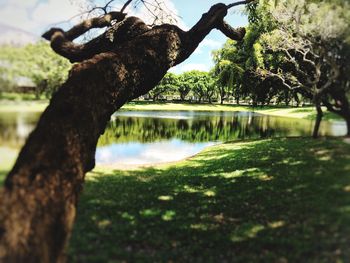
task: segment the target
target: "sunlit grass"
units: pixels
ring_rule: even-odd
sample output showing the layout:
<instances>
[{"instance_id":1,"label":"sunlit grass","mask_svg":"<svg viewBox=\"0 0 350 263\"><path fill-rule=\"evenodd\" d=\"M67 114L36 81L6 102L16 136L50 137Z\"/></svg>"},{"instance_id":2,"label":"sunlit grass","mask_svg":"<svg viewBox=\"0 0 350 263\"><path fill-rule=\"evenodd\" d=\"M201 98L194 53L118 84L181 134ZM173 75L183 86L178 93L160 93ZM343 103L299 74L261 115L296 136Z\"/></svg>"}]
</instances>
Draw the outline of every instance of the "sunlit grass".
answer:
<instances>
[{"instance_id":1,"label":"sunlit grass","mask_svg":"<svg viewBox=\"0 0 350 263\"><path fill-rule=\"evenodd\" d=\"M13 165L18 153L18 151L11 148L5 147L0 147L0 185L2 184L5 178L5 176L11 168L12 166Z\"/></svg>"},{"instance_id":2,"label":"sunlit grass","mask_svg":"<svg viewBox=\"0 0 350 263\"><path fill-rule=\"evenodd\" d=\"M238 143L231 143L210 147L195 157L175 164L129 171L122 171L99 168L88 175L84 191L79 204L77 221L69 249L70 261L75 262L256 262L345 262L350 258L350 164L350 146L341 139L323 139L317 140L301 139L285 139L263 140Z\"/></svg>"},{"instance_id":3,"label":"sunlit grass","mask_svg":"<svg viewBox=\"0 0 350 263\"><path fill-rule=\"evenodd\" d=\"M350 257L350 170L350 144L344 143L342 139L298 139L275 139L223 144L208 148L197 156L175 164L124 171L112 170L102 167L97 168L87 176L85 187L78 207L77 220L69 250L70 262L165 262L169 261L182 262L280 262L346 262ZM0 182L13 164L17 152L8 148L0 148Z\"/></svg>"},{"instance_id":4,"label":"sunlit grass","mask_svg":"<svg viewBox=\"0 0 350 263\"><path fill-rule=\"evenodd\" d=\"M248 107L244 106L227 105L213 104L201 104L179 103L158 103L136 102L132 102L123 106L121 110L156 110L179 111L183 110L188 111L247 111Z\"/></svg>"},{"instance_id":5,"label":"sunlit grass","mask_svg":"<svg viewBox=\"0 0 350 263\"><path fill-rule=\"evenodd\" d=\"M231 105L223 104L225 105L215 104L201 104L179 103L170 103L162 102L164 103L141 102L132 102L127 104L122 107L123 110L158 110L177 111L181 110L194 111L253 111L266 114L277 116L285 116L299 118L306 118L311 115L315 113L315 112L313 107L304 107L300 108L292 107L272 106L260 107L245 106L235 105Z\"/></svg>"},{"instance_id":6,"label":"sunlit grass","mask_svg":"<svg viewBox=\"0 0 350 263\"><path fill-rule=\"evenodd\" d=\"M0 113L13 112L43 112L48 105L48 103L46 100L38 101L10 101L6 100L4 101L0 101Z\"/></svg>"}]
</instances>

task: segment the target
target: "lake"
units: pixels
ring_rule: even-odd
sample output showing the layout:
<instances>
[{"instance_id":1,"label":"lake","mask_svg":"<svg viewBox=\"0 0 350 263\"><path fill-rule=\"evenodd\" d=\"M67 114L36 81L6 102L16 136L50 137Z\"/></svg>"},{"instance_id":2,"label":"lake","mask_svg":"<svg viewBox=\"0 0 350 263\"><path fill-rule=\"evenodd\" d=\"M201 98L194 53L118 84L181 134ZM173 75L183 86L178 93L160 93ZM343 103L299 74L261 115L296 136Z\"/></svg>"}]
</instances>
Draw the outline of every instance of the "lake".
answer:
<instances>
[{"instance_id":1,"label":"lake","mask_svg":"<svg viewBox=\"0 0 350 263\"><path fill-rule=\"evenodd\" d=\"M311 136L314 121L291 118L269 116L251 112L213 112L179 111L120 111L113 115L104 134L100 137L96 154L96 163L108 166L123 167L177 161L193 155L207 147L221 142L248 139L268 138L292 136ZM0 113L0 147L6 147L18 149L23 145L28 135L34 128L40 116L40 113ZM345 135L346 131L345 122L322 122L320 135L337 136Z\"/></svg>"}]
</instances>

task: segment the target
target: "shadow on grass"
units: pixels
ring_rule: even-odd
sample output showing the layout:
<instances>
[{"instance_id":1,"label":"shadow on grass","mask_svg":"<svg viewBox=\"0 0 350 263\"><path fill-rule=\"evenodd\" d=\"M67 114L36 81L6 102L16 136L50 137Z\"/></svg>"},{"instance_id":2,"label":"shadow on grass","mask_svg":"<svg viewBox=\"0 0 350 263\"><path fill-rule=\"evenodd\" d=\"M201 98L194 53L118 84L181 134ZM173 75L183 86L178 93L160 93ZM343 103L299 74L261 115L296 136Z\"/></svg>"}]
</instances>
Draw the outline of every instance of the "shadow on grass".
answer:
<instances>
[{"instance_id":1,"label":"shadow on grass","mask_svg":"<svg viewBox=\"0 0 350 263\"><path fill-rule=\"evenodd\" d=\"M69 258L73 262L272 262L347 262L350 258L350 145L345 145L339 140L280 139L233 144L226 144L212 148L181 164L163 169L146 169L134 171L115 171L109 174L97 171L89 175L77 212L78 216L69 249Z\"/></svg>"}]
</instances>

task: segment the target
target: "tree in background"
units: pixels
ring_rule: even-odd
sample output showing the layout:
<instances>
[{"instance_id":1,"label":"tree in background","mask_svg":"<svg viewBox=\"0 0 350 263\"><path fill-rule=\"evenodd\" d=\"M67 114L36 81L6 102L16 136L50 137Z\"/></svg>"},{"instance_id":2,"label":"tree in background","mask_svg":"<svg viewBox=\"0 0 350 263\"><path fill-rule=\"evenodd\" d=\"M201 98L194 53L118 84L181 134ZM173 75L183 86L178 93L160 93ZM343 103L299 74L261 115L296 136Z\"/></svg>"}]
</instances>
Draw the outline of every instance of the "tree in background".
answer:
<instances>
[{"instance_id":1,"label":"tree in background","mask_svg":"<svg viewBox=\"0 0 350 263\"><path fill-rule=\"evenodd\" d=\"M153 100L154 101L158 100L161 95L170 95L176 92L177 89L179 85L178 75L171 73L167 73L154 89L152 89L149 93Z\"/></svg>"},{"instance_id":2,"label":"tree in background","mask_svg":"<svg viewBox=\"0 0 350 263\"><path fill-rule=\"evenodd\" d=\"M256 77L254 73L256 68L263 64L262 50L261 45L257 44L256 41L263 32L266 32L274 26L269 22L268 18L262 17L256 17L250 14L249 18L250 20L259 21L254 28L251 21L247 29L246 35L243 41L239 42L228 40L220 50L214 52L215 74L218 78L220 88L220 92L224 98L230 93L234 96L237 103L241 99L249 99L253 105L257 105L258 103L259 94L266 94L259 91L260 79ZM257 6L254 2L247 7L251 10L249 14L256 12Z\"/></svg>"},{"instance_id":3,"label":"tree in background","mask_svg":"<svg viewBox=\"0 0 350 263\"><path fill-rule=\"evenodd\" d=\"M10 73L7 68L2 66L1 68L0 66L0 98L2 97L2 93L4 92L8 92L12 90L13 90L14 83L13 83L12 79L9 74L11 74Z\"/></svg>"},{"instance_id":4,"label":"tree in background","mask_svg":"<svg viewBox=\"0 0 350 263\"><path fill-rule=\"evenodd\" d=\"M177 75L173 73L167 73L164 77L155 88L150 91L149 94L152 98L154 102L159 99L161 95L170 95L174 96L178 93L182 101L185 101L188 96L200 103L204 100L206 100L210 103L212 103L213 98L216 94L217 90L216 83L211 73L194 70L188 71L181 74Z\"/></svg>"},{"instance_id":5,"label":"tree in background","mask_svg":"<svg viewBox=\"0 0 350 263\"><path fill-rule=\"evenodd\" d=\"M348 66L350 45L349 37L350 31L346 21L350 21L349 3L338 4L331 1L319 2L301 1L280 1L276 7L270 8L269 12L277 28L260 36L259 43L263 44L265 55L272 56L277 63L265 63L263 67L259 67L255 72L263 78L275 78L281 86L292 92L298 92L313 100L317 111L317 116L313 136L317 137L318 132L322 118L322 104L345 119L348 125L348 132L350 136L350 109L346 95L349 91L348 83L350 70Z\"/></svg>"},{"instance_id":6,"label":"tree in background","mask_svg":"<svg viewBox=\"0 0 350 263\"><path fill-rule=\"evenodd\" d=\"M326 106L328 110L334 112L345 119L348 129L348 135L350 135L349 80L350 72L349 66L350 52L350 28L347 23L350 19L350 3L342 1L314 1L260 0L259 4L255 3L249 6L249 25L246 36L243 42L228 41L224 47L216 53L216 68L223 68L220 79L225 83L240 87L241 94L250 98L253 104L268 104L273 100L278 103L283 102L288 106L293 99L299 105L302 100L306 101L311 100L315 104L317 111L317 117L313 134L316 138L322 117L322 105ZM236 65L243 69L243 76L232 81L233 77L229 72L239 72L231 66Z\"/></svg>"},{"instance_id":7,"label":"tree in background","mask_svg":"<svg viewBox=\"0 0 350 263\"><path fill-rule=\"evenodd\" d=\"M207 73L206 78L206 83L204 92L205 96L205 97L211 105L213 103L213 99L216 98L217 94L218 86L215 79L213 72L214 71L211 71Z\"/></svg>"},{"instance_id":8,"label":"tree in background","mask_svg":"<svg viewBox=\"0 0 350 263\"><path fill-rule=\"evenodd\" d=\"M179 81L178 85L177 90L180 96L181 100L181 101L185 101L186 98L192 90L194 85L193 78L194 73L191 71L187 71L189 72L185 72L179 75Z\"/></svg>"},{"instance_id":9,"label":"tree in background","mask_svg":"<svg viewBox=\"0 0 350 263\"><path fill-rule=\"evenodd\" d=\"M207 72L206 72L194 70L189 72L183 73L184 77L184 81L185 79L190 85L190 89L196 101L200 103L205 99L209 101L211 103L212 99L215 94L215 84L213 79L211 75Z\"/></svg>"},{"instance_id":10,"label":"tree in background","mask_svg":"<svg viewBox=\"0 0 350 263\"><path fill-rule=\"evenodd\" d=\"M33 82L35 86L35 92L36 98L40 98L41 95L45 95L48 99L54 93L67 78L69 69L71 65L68 60L54 53L50 47L46 42L41 41L35 44L30 44L23 47L14 47L8 46L0 47L0 70L6 71L5 75L12 84L12 88L16 87L18 78L27 78ZM7 91L13 91L13 89L7 89Z\"/></svg>"}]
</instances>

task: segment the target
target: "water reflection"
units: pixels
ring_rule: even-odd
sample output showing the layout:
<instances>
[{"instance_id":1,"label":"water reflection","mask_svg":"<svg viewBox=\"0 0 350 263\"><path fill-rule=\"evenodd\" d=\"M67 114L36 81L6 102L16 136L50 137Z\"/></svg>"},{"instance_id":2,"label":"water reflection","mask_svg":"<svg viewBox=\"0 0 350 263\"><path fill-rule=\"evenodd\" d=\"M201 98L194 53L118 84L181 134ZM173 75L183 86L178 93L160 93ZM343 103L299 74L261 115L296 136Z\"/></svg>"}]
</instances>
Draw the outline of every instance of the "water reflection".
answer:
<instances>
[{"instance_id":1,"label":"water reflection","mask_svg":"<svg viewBox=\"0 0 350 263\"><path fill-rule=\"evenodd\" d=\"M267 116L249 112L201 112L179 111L170 112L158 111L122 111L114 115L105 132L99 140L96 158L98 164L147 164L168 161L175 161L192 155L200 151L205 147L214 143L242 139L293 136L310 136L312 132L313 122L308 120ZM0 145L19 149L23 144L25 139L36 124L40 114L36 113L1 113L0 118ZM323 121L320 134L337 136L344 135L346 130L344 122L331 123Z\"/></svg>"},{"instance_id":2,"label":"water reflection","mask_svg":"<svg viewBox=\"0 0 350 263\"><path fill-rule=\"evenodd\" d=\"M206 147L214 144L213 142L201 143L189 143L176 139L172 139L168 141L149 143L145 143L133 142L129 143L113 144L106 146L99 147L96 153L96 162L100 164L121 166L136 165L143 164L141 165L160 163L172 161L177 161L189 156L191 156L199 152Z\"/></svg>"},{"instance_id":3,"label":"water reflection","mask_svg":"<svg viewBox=\"0 0 350 263\"><path fill-rule=\"evenodd\" d=\"M226 141L240 139L246 139L291 136L310 136L312 132L313 122L308 120L267 116L250 112L161 112L156 111L152 112L121 112L114 116L109 124L105 133L99 140L99 146L108 145L116 143L135 141L144 143L175 138L179 139L183 141L194 142ZM345 134L345 127L343 123L334 128L332 124L324 122L321 128L320 135L338 135Z\"/></svg>"},{"instance_id":4,"label":"water reflection","mask_svg":"<svg viewBox=\"0 0 350 263\"><path fill-rule=\"evenodd\" d=\"M26 139L30 132L34 129L37 122L40 116L40 113L34 112L8 112L4 113L0 113L0 147L5 146L13 148L20 148L24 143Z\"/></svg>"}]
</instances>

